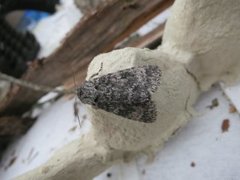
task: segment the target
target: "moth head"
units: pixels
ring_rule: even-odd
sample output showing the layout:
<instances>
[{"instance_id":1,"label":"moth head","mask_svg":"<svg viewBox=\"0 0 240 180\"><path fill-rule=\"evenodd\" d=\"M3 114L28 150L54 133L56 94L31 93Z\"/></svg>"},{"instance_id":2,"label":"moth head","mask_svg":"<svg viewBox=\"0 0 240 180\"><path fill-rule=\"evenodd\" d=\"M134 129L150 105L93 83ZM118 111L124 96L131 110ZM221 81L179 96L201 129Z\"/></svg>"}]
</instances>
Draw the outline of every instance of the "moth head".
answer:
<instances>
[{"instance_id":1,"label":"moth head","mask_svg":"<svg viewBox=\"0 0 240 180\"><path fill-rule=\"evenodd\" d=\"M81 87L79 89L78 87L77 93L78 97L82 103L86 104L95 105L96 93L96 91L94 83L91 81L85 81Z\"/></svg>"}]
</instances>

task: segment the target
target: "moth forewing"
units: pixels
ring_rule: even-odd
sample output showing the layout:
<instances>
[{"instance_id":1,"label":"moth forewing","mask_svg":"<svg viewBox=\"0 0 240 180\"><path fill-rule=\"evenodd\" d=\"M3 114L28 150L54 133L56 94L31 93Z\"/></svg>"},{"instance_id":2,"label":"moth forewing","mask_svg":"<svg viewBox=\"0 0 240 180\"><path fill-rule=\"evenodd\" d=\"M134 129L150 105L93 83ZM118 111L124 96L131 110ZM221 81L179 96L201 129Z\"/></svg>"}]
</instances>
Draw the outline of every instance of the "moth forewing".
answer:
<instances>
[{"instance_id":1,"label":"moth forewing","mask_svg":"<svg viewBox=\"0 0 240 180\"><path fill-rule=\"evenodd\" d=\"M152 95L157 89L160 84L161 71L158 66L154 65L143 65L145 66L134 67L127 69L121 70L114 73L110 73L90 80L85 82L78 90L78 96L80 100L84 103L89 104L96 107L123 117L128 119L147 123L150 122L155 122L157 114L156 106L152 99Z\"/></svg>"}]
</instances>

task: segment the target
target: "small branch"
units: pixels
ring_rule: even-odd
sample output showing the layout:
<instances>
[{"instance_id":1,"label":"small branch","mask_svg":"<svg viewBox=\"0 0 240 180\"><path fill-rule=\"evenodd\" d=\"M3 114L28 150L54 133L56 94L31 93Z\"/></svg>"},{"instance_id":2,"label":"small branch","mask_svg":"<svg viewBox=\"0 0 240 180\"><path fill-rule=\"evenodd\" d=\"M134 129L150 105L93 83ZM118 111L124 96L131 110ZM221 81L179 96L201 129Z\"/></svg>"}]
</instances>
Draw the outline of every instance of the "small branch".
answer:
<instances>
[{"instance_id":1,"label":"small branch","mask_svg":"<svg viewBox=\"0 0 240 180\"><path fill-rule=\"evenodd\" d=\"M23 87L31 89L37 91L46 92L44 93L54 92L60 94L75 94L75 91L73 90L59 90L45 86L41 86L36 84L34 84L30 82L18 79L8 75L1 72L0 73L0 78L12 83L16 84Z\"/></svg>"},{"instance_id":2,"label":"small branch","mask_svg":"<svg viewBox=\"0 0 240 180\"><path fill-rule=\"evenodd\" d=\"M165 25L165 21L164 23L158 25L158 27L157 27L145 35L140 37L137 39L126 44L125 45L125 46L130 47L146 48L146 47L151 49L155 49L157 47L154 47L154 46L156 42L160 43L163 35ZM159 44L156 44L156 46L159 46ZM122 48L121 45L120 48Z\"/></svg>"}]
</instances>

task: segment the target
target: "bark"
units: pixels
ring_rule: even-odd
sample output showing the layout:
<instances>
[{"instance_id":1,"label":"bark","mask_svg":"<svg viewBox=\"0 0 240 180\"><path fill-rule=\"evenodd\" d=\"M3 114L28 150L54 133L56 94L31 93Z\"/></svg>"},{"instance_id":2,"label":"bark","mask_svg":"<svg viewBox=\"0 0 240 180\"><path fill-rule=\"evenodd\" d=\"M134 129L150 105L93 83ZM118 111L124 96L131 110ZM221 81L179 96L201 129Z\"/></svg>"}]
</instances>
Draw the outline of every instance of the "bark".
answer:
<instances>
[{"instance_id":1,"label":"bark","mask_svg":"<svg viewBox=\"0 0 240 180\"><path fill-rule=\"evenodd\" d=\"M96 9L104 6L105 5L107 4L105 3L110 3L111 0L75 0L75 3L79 9L80 9L83 14L92 13L90 12L95 10L96 10Z\"/></svg>"}]
</instances>

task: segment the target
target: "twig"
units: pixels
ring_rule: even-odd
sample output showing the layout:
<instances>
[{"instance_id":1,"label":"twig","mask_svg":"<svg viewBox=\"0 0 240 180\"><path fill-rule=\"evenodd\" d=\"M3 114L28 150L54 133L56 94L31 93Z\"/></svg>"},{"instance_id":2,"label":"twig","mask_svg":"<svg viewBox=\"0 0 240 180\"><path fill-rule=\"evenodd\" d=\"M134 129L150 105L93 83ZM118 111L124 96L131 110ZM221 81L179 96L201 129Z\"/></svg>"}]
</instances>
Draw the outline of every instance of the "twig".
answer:
<instances>
[{"instance_id":1,"label":"twig","mask_svg":"<svg viewBox=\"0 0 240 180\"><path fill-rule=\"evenodd\" d=\"M0 73L0 78L12 83L16 84L23 87L31 89L36 91L47 92L45 93L54 92L60 94L73 94L77 93L73 90L58 90L50 87L38 85L30 82L18 79L8 75L1 72Z\"/></svg>"}]
</instances>

